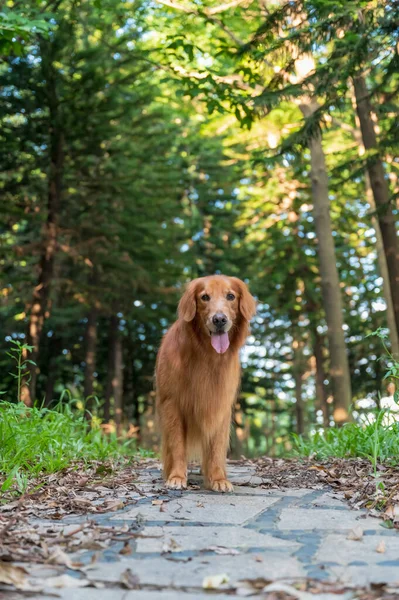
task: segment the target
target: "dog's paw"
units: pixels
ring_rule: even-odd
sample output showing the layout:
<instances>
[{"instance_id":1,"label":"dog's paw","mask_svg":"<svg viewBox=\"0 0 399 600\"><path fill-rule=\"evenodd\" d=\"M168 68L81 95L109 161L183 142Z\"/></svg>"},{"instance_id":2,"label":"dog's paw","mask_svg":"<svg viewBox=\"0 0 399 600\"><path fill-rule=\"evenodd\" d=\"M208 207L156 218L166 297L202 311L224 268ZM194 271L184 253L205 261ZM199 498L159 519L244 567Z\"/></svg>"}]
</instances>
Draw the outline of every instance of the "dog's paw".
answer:
<instances>
[{"instance_id":1,"label":"dog's paw","mask_svg":"<svg viewBox=\"0 0 399 600\"><path fill-rule=\"evenodd\" d=\"M171 476L173 477L169 477L165 484L167 488L172 489L179 490L188 488L187 487L187 479L176 476Z\"/></svg>"},{"instance_id":2,"label":"dog's paw","mask_svg":"<svg viewBox=\"0 0 399 600\"><path fill-rule=\"evenodd\" d=\"M209 483L209 487L212 491L219 492L233 492L234 488L230 481L226 479L222 479L220 480L210 481Z\"/></svg>"}]
</instances>

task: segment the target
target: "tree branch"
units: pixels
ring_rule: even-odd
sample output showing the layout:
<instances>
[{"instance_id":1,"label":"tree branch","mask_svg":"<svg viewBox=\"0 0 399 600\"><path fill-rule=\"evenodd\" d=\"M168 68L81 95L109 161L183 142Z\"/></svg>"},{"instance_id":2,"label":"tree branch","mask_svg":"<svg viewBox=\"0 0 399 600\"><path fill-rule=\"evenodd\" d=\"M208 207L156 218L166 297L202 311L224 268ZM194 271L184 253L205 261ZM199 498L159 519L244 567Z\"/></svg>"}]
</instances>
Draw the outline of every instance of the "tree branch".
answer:
<instances>
[{"instance_id":1,"label":"tree branch","mask_svg":"<svg viewBox=\"0 0 399 600\"><path fill-rule=\"evenodd\" d=\"M239 5L242 4L248 0L232 0L234 1L212 8L209 9L204 13L211 16L225 11L231 8Z\"/></svg>"},{"instance_id":2,"label":"tree branch","mask_svg":"<svg viewBox=\"0 0 399 600\"><path fill-rule=\"evenodd\" d=\"M180 4L176 3L172 0L155 0L160 4L167 6L174 9L182 11L188 14L192 14L199 15L202 13L206 16L212 16L220 13L244 3L245 3L249 0L232 0L232 1L213 8L198 10L198 8L191 7L187 7Z\"/></svg>"},{"instance_id":3,"label":"tree branch","mask_svg":"<svg viewBox=\"0 0 399 600\"><path fill-rule=\"evenodd\" d=\"M167 6L174 9L182 11L189 14L197 14L197 11L194 10L190 8L185 7L179 4L177 4L170 0L156 0L156 2L165 6Z\"/></svg>"}]
</instances>

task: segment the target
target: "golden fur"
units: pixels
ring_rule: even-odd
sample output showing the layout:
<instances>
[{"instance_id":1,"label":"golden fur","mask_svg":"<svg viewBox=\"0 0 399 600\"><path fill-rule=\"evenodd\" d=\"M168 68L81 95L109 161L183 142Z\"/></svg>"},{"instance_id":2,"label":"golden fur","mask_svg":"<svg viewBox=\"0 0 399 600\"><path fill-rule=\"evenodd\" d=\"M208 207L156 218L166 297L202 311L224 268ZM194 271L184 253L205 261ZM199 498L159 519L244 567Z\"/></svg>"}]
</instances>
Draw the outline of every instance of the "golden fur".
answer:
<instances>
[{"instance_id":1,"label":"golden fur","mask_svg":"<svg viewBox=\"0 0 399 600\"><path fill-rule=\"evenodd\" d=\"M157 358L156 373L157 408L162 437L162 458L164 475L168 488L181 489L187 486L187 460L198 453L202 458L202 471L207 486L214 491L232 491L232 486L226 476L226 459L229 441L232 407L236 398L240 381L239 349L244 343L249 331L248 323L256 311L256 304L245 283L236 278L219 275L196 279L189 284L179 303L178 319L164 336ZM217 354L211 343L212 316L221 312L228 318L228 333L230 345L225 353Z\"/></svg>"}]
</instances>

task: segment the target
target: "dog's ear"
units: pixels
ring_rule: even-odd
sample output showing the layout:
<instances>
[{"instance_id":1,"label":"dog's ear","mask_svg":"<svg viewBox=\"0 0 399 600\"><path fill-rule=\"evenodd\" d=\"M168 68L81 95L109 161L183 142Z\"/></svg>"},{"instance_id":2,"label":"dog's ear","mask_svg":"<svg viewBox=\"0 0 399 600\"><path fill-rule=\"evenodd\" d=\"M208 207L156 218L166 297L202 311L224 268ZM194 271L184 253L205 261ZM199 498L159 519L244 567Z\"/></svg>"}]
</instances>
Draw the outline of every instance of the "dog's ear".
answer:
<instances>
[{"instance_id":1,"label":"dog's ear","mask_svg":"<svg viewBox=\"0 0 399 600\"><path fill-rule=\"evenodd\" d=\"M248 322L255 316L256 312L256 302L252 295L251 295L247 286L244 282L237 278L232 278L236 283L239 288L240 292L239 303L239 308L242 315Z\"/></svg>"},{"instance_id":2,"label":"dog's ear","mask_svg":"<svg viewBox=\"0 0 399 600\"><path fill-rule=\"evenodd\" d=\"M178 314L179 318L187 322L191 321L195 318L196 312L196 298L197 280L194 280L187 285L185 292L181 298L178 307Z\"/></svg>"}]
</instances>

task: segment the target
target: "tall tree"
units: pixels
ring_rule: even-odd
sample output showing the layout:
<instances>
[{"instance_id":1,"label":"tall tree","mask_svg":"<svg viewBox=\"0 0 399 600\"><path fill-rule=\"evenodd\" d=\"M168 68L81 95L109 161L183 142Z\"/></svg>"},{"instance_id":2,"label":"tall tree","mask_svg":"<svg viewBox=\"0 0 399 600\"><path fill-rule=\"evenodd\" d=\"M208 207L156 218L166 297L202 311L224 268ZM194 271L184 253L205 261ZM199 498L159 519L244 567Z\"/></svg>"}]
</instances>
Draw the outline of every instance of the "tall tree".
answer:
<instances>
[{"instance_id":1,"label":"tall tree","mask_svg":"<svg viewBox=\"0 0 399 600\"><path fill-rule=\"evenodd\" d=\"M38 268L38 279L34 289L27 334L27 342L33 349L30 355L29 370L29 379L22 388L21 400L29 406L36 397L36 386L37 366L40 344L46 312L48 308L49 295L54 274L55 259L57 244L59 213L61 205L62 182L64 163L64 142L63 121L59 97L57 89L57 76L54 64L57 57L54 43L42 42L41 47L42 63L42 76L45 83L45 97L47 101L48 117L48 127L49 161L47 203L46 209L47 215L42 236L42 247L40 260Z\"/></svg>"},{"instance_id":2,"label":"tall tree","mask_svg":"<svg viewBox=\"0 0 399 600\"><path fill-rule=\"evenodd\" d=\"M374 198L378 220L385 252L394 312L396 325L397 335L399 334L399 245L396 224L396 218L393 212L393 206L389 191L388 182L385 175L382 159L379 151L370 102L370 95L366 85L364 74L357 74L353 79L356 102L356 107L362 134L363 142L366 152L366 162L369 179Z\"/></svg>"},{"instance_id":3,"label":"tall tree","mask_svg":"<svg viewBox=\"0 0 399 600\"><path fill-rule=\"evenodd\" d=\"M370 208L371 221L375 231L376 239L376 248L378 268L383 281L384 298L387 305L387 320L392 353L395 357L399 357L399 339L395 316L389 272L385 250L373 192L370 182L369 172L365 172L365 181L364 181L366 197ZM354 132L354 138L358 144L359 152L359 156L364 156L365 150L362 134L360 128L359 118L357 116ZM352 103L356 106L356 99L353 93Z\"/></svg>"},{"instance_id":4,"label":"tall tree","mask_svg":"<svg viewBox=\"0 0 399 600\"><path fill-rule=\"evenodd\" d=\"M350 375L343 326L343 310L339 277L337 268L330 213L330 205L327 172L322 144L321 134L317 131L309 140L311 160L312 198L314 206L315 227L318 241L319 258L323 303L328 329L330 364L330 374L332 382L334 402L334 420L338 423L345 422L349 416L349 409L352 399ZM305 117L311 116L313 111L318 109L313 105L301 103L300 107Z\"/></svg>"},{"instance_id":5,"label":"tall tree","mask_svg":"<svg viewBox=\"0 0 399 600\"><path fill-rule=\"evenodd\" d=\"M87 322L85 340L85 366L84 389L84 396L86 400L94 395L94 375L96 366L97 326L98 312L96 306L90 308L87 317ZM89 400L89 404L88 409L91 409L93 405L92 401Z\"/></svg>"}]
</instances>

